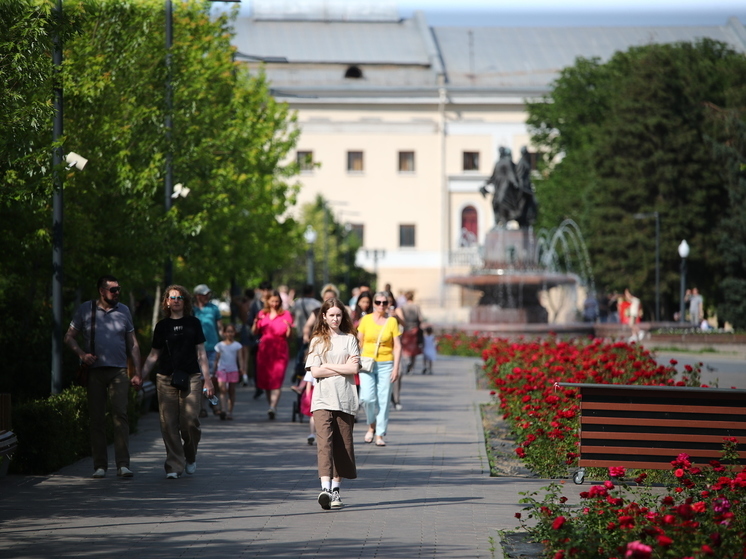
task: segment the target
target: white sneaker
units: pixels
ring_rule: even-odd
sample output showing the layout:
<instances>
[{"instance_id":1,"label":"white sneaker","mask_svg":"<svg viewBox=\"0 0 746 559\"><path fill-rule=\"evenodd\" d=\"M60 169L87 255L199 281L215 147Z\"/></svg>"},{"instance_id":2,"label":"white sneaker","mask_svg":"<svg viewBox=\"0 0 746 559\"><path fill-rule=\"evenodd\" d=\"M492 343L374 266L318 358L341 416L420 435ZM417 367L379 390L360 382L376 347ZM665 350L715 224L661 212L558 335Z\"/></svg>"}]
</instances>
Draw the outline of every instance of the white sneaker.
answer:
<instances>
[{"instance_id":1,"label":"white sneaker","mask_svg":"<svg viewBox=\"0 0 746 559\"><path fill-rule=\"evenodd\" d=\"M176 472L170 472L166 474L166 479L178 479L180 476L180 474Z\"/></svg>"},{"instance_id":2,"label":"white sneaker","mask_svg":"<svg viewBox=\"0 0 746 559\"><path fill-rule=\"evenodd\" d=\"M94 471L92 477L97 479L104 478L106 473L106 470L102 468L99 468Z\"/></svg>"},{"instance_id":3,"label":"white sneaker","mask_svg":"<svg viewBox=\"0 0 746 559\"><path fill-rule=\"evenodd\" d=\"M192 463L186 463L185 468L185 473L189 475L193 475L196 471L197 468L196 461Z\"/></svg>"},{"instance_id":4,"label":"white sneaker","mask_svg":"<svg viewBox=\"0 0 746 559\"><path fill-rule=\"evenodd\" d=\"M127 467L122 467L118 468L117 472L117 476L122 477L133 477L133 472Z\"/></svg>"},{"instance_id":5,"label":"white sneaker","mask_svg":"<svg viewBox=\"0 0 746 559\"><path fill-rule=\"evenodd\" d=\"M333 510L334 509L345 507L342 501L341 500L340 495L338 490L333 490L332 493L331 501L330 506Z\"/></svg>"},{"instance_id":6,"label":"white sneaker","mask_svg":"<svg viewBox=\"0 0 746 559\"><path fill-rule=\"evenodd\" d=\"M320 493L317 499L322 509L327 510L331 510L332 493L327 489L323 489Z\"/></svg>"},{"instance_id":7,"label":"white sneaker","mask_svg":"<svg viewBox=\"0 0 746 559\"><path fill-rule=\"evenodd\" d=\"M242 377L242 384L244 387L248 386L249 382L248 376L247 374L243 374Z\"/></svg>"}]
</instances>

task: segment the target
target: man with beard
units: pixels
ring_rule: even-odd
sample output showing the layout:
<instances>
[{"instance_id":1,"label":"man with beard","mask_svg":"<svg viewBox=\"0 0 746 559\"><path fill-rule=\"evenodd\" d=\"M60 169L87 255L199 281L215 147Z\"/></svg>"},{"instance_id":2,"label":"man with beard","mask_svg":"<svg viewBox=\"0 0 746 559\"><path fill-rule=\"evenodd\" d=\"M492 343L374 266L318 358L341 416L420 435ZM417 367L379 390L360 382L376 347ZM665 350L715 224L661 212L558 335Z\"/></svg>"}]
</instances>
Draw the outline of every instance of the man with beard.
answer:
<instances>
[{"instance_id":1,"label":"man with beard","mask_svg":"<svg viewBox=\"0 0 746 559\"><path fill-rule=\"evenodd\" d=\"M139 346L135 334L134 325L129 309L119 302L121 288L117 279L111 275L101 276L97 283L99 298L82 304L77 310L64 337L65 342L89 368L87 392L90 418L89 424L94 471L93 478L104 478L108 465L105 419L107 392L111 401L111 409L114 426L115 459L118 477L132 477L128 444L129 427L127 413L129 385L139 388L142 384L142 372ZM130 381L127 370L127 355L132 358L136 374ZM78 345L76 338L81 331L85 335L85 350ZM93 329L93 345L91 343Z\"/></svg>"}]
</instances>

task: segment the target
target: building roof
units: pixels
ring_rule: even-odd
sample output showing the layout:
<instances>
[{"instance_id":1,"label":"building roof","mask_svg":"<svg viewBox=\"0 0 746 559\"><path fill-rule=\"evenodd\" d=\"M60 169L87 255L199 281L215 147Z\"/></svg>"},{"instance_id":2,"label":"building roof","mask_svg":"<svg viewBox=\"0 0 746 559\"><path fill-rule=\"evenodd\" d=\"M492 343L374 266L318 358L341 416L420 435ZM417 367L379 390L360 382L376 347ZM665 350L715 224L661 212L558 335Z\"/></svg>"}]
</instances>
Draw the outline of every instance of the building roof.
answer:
<instances>
[{"instance_id":1,"label":"building roof","mask_svg":"<svg viewBox=\"0 0 746 559\"><path fill-rule=\"evenodd\" d=\"M450 27L437 27L432 29L443 59L449 84L464 87L528 88L533 87L545 88L557 78L560 70L573 65L578 57L590 58L597 57L606 62L616 52L643 45L694 41L703 38L709 38L729 44L736 51L746 53L746 35L743 24L735 18L730 18L724 26L631 27L476 28Z\"/></svg>"},{"instance_id":2,"label":"building roof","mask_svg":"<svg viewBox=\"0 0 746 559\"><path fill-rule=\"evenodd\" d=\"M724 42L739 52L746 53L746 28L737 18L730 18L723 26L589 27L516 28L504 27L428 27L422 13L418 11L413 18L394 21L278 20L239 17L236 22L234 44L240 53L254 57L283 57L287 62L267 64L267 74L274 87L290 95L325 96L340 97L349 91L354 97L370 91L371 96L400 95L408 90L429 91L433 97L444 79L449 90L480 95L528 96L546 93L562 68L573 65L578 57L608 59L616 52L652 43L690 42L705 37ZM364 76L360 79L345 78L345 70L351 66L359 66Z\"/></svg>"}]
</instances>

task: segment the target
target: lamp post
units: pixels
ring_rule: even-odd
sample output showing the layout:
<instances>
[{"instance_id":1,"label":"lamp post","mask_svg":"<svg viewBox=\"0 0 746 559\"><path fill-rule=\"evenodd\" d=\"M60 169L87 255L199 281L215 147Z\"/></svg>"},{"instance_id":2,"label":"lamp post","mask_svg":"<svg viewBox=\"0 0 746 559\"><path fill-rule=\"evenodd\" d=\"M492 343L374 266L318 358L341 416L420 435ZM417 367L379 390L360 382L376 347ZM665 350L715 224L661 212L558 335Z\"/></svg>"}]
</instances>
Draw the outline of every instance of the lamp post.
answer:
<instances>
[{"instance_id":1,"label":"lamp post","mask_svg":"<svg viewBox=\"0 0 746 559\"><path fill-rule=\"evenodd\" d=\"M306 259L307 269L307 284L314 285L314 261L313 246L317 238L317 233L311 225L308 225L303 235L307 245Z\"/></svg>"},{"instance_id":2,"label":"lamp post","mask_svg":"<svg viewBox=\"0 0 746 559\"><path fill-rule=\"evenodd\" d=\"M62 163L62 147L58 144L53 151L53 179L54 183L53 200L53 223L52 227L53 255L52 309L53 313L52 334L51 391L54 395L62 391L62 352L63 336L62 332L63 310L63 298L62 294L63 278L63 203L62 172L60 168ZM53 126L53 140L56 144L63 134L63 96L61 71L62 61L62 39L60 33L60 28L62 24L62 0L57 0L53 11L56 22L53 44L54 86L54 106L55 114Z\"/></svg>"},{"instance_id":3,"label":"lamp post","mask_svg":"<svg viewBox=\"0 0 746 559\"><path fill-rule=\"evenodd\" d=\"M685 239L682 241L678 247L678 252L681 259L681 274L680 297L680 307L679 322L682 323L685 321L685 299L686 277L686 258L688 257L690 250L689 246Z\"/></svg>"},{"instance_id":4,"label":"lamp post","mask_svg":"<svg viewBox=\"0 0 746 559\"><path fill-rule=\"evenodd\" d=\"M656 237L655 262L655 318L656 322L660 322L660 225L659 212L655 211L650 213L637 213L632 216L636 219L644 219L652 217L655 217Z\"/></svg>"}]
</instances>

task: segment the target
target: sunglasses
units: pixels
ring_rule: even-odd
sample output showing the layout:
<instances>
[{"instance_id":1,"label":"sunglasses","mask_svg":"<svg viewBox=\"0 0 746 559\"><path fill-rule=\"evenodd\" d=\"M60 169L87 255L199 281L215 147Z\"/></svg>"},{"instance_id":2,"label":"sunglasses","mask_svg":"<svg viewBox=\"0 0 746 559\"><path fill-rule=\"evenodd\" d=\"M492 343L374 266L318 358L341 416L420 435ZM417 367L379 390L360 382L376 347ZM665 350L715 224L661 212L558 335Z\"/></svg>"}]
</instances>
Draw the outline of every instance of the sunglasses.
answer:
<instances>
[{"instance_id":1,"label":"sunglasses","mask_svg":"<svg viewBox=\"0 0 746 559\"><path fill-rule=\"evenodd\" d=\"M113 294L119 293L121 291L121 287L119 286L115 286L117 287L112 287L108 288L108 291Z\"/></svg>"},{"instance_id":2,"label":"sunglasses","mask_svg":"<svg viewBox=\"0 0 746 559\"><path fill-rule=\"evenodd\" d=\"M182 296L169 296L169 299L172 300L182 300L185 298Z\"/></svg>"},{"instance_id":3,"label":"sunglasses","mask_svg":"<svg viewBox=\"0 0 746 559\"><path fill-rule=\"evenodd\" d=\"M389 304L389 302L384 300L385 301L374 301L374 304L377 305L388 306Z\"/></svg>"}]
</instances>

